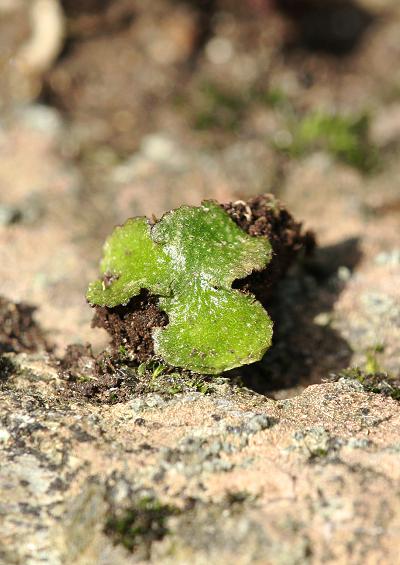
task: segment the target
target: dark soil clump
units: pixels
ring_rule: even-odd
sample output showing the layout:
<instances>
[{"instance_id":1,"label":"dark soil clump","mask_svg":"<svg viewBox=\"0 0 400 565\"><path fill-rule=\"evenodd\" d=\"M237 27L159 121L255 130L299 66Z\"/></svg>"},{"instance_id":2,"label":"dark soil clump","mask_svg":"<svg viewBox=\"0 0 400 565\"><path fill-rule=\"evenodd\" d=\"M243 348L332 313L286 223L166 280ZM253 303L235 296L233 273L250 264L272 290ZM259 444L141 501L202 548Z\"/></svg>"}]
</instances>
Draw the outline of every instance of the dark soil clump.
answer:
<instances>
[{"instance_id":1,"label":"dark soil clump","mask_svg":"<svg viewBox=\"0 0 400 565\"><path fill-rule=\"evenodd\" d=\"M246 202L242 201L221 205L235 222L251 236L268 236L273 249L273 258L265 270L255 273L235 283L234 287L254 294L264 305L270 297L274 286L283 277L290 266L301 251L308 253L313 249L315 242L313 234L309 232L303 232L301 223L296 222L280 202L272 195L262 195L251 199ZM112 340L111 345L115 354L128 352L136 362L145 362L154 355L152 332L153 328L167 326L168 316L159 309L156 297L143 290L140 295L131 299L128 305L111 308L96 306L92 326L103 328L110 334Z\"/></svg>"},{"instance_id":2,"label":"dark soil clump","mask_svg":"<svg viewBox=\"0 0 400 565\"><path fill-rule=\"evenodd\" d=\"M59 372L62 377L74 381L83 381L92 378L95 367L95 359L90 345L71 344L67 348L64 357L59 362Z\"/></svg>"},{"instance_id":3,"label":"dark soil clump","mask_svg":"<svg viewBox=\"0 0 400 565\"><path fill-rule=\"evenodd\" d=\"M68 387L63 390L68 397L72 396L97 403L113 403L127 400L137 388L137 382L136 373L137 363L133 363L128 359L111 351L104 351L98 355L94 355L90 345L72 344L67 347L64 357L57 361L59 376L68 383Z\"/></svg>"},{"instance_id":4,"label":"dark soil clump","mask_svg":"<svg viewBox=\"0 0 400 565\"><path fill-rule=\"evenodd\" d=\"M92 323L93 327L97 327L104 328L110 335L112 339L111 345L115 351L119 353L127 351L133 355L135 360L139 362L143 362L154 356L154 348L152 336L152 328L161 327L168 325L168 316L163 312L161 312L157 304L157 298L149 295L147 291L143 290L138 296L132 298L127 306L119 306L111 308L97 306L94 318Z\"/></svg>"},{"instance_id":5,"label":"dark soil clump","mask_svg":"<svg viewBox=\"0 0 400 565\"><path fill-rule=\"evenodd\" d=\"M87 346L73 345L68 347L66 354L59 364L59 374L69 384L63 391L69 397L73 396L77 398L96 403L103 403L112 404L125 401L132 397L133 393L139 393L139 382L136 374L137 364L122 359L110 352L105 351L96 357Z\"/></svg>"},{"instance_id":6,"label":"dark soil clump","mask_svg":"<svg viewBox=\"0 0 400 565\"><path fill-rule=\"evenodd\" d=\"M251 198L247 202L239 201L222 205L234 222L251 236L267 236L273 248L273 258L264 271L254 273L243 279L235 282L234 287L253 293L259 301L265 304L271 296L272 291L277 282L284 276L290 266L301 251L310 254L315 246L315 237L310 231L303 232L301 223L296 222L280 201L271 194L267 194Z\"/></svg>"},{"instance_id":7,"label":"dark soil clump","mask_svg":"<svg viewBox=\"0 0 400 565\"><path fill-rule=\"evenodd\" d=\"M156 393L167 398L183 392L199 392L203 394L209 394L214 391L210 376L200 375L187 371L174 372L174 368L165 366L154 359L139 365L134 356L126 355L113 351L112 348L104 351L97 356L93 355L90 345L69 345L64 357L58 361L58 372L62 379L69 385L61 390L68 398L72 396L90 402L102 404L113 404L126 401L134 396L136 397L150 393Z\"/></svg>"},{"instance_id":8,"label":"dark soil clump","mask_svg":"<svg viewBox=\"0 0 400 565\"><path fill-rule=\"evenodd\" d=\"M47 342L41 329L35 321L34 318L35 307L26 303L15 303L5 298L0 296L0 353L15 352L13 353L34 352L41 350L51 351L51 348Z\"/></svg>"}]
</instances>

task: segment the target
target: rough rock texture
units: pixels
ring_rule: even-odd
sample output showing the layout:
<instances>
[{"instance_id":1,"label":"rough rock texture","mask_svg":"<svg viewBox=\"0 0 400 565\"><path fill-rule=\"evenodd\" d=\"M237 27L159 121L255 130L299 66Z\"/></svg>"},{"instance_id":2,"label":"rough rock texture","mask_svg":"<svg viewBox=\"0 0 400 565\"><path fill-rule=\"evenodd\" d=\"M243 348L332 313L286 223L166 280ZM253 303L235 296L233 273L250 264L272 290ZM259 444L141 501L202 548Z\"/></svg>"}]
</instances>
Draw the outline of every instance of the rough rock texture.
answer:
<instances>
[{"instance_id":1,"label":"rough rock texture","mask_svg":"<svg viewBox=\"0 0 400 565\"><path fill-rule=\"evenodd\" d=\"M246 232L253 236L267 236L272 246L274 256L265 270L255 273L233 284L238 288L252 292L264 305L271 297L272 289L284 275L300 251L310 252L316 244L312 232L303 232L301 223L296 222L280 201L270 194L255 197L245 202L240 201L222 205L231 218ZM140 363L149 359L154 355L154 348L151 329L165 326L168 322L168 316L159 310L156 298L143 291L140 295L131 299L128 305L112 308L96 306L92 326L106 329L111 337L113 350L118 351L121 347L126 348Z\"/></svg>"},{"instance_id":2,"label":"rough rock texture","mask_svg":"<svg viewBox=\"0 0 400 565\"><path fill-rule=\"evenodd\" d=\"M160 214L183 203L197 206L204 197L223 202L244 200L266 191L276 194L300 222L316 232L319 245L313 258L285 276L268 308L275 321L274 343L262 363L237 376L261 396L215 378L212 383L194 381L183 385L176 375L157 375L157 366L149 372L152 393L137 392L118 366L101 390L93 372L93 359L84 346L67 356L77 358L73 374L62 376L43 355L5 353L0 356L0 562L9 565L123 565L142 561L150 555L154 563L232 563L393 565L399 563L400 493L399 401L395 401L400 375L400 92L399 0L357 0L373 18L350 55L338 57L286 46L294 23L275 11L271 0L216 0L205 3L217 13L204 14L202 44L197 34L198 2L167 0L63 1L68 29L66 50L48 74L41 104L19 105L29 89L13 63L20 47L30 36L28 0L1 0L0 5L0 116L0 294L14 301L37 305L36 318L60 351L73 342L105 345L105 331L89 328L92 311L85 303L84 290L97 272L101 244L114 225L130 216ZM293 123L316 111L351 116L368 112L370 140L378 154L379 168L365 175L322 146L292 157L278 148L291 141ZM336 376L351 364L374 373L361 381ZM98 386L97 397L82 393ZM97 5L108 6L98 14L90 8ZM320 383L333 372L336 382Z\"/></svg>"},{"instance_id":3,"label":"rough rock texture","mask_svg":"<svg viewBox=\"0 0 400 565\"><path fill-rule=\"evenodd\" d=\"M2 156L0 167L0 294L15 302L28 302L39 307L36 320L46 329L51 329L51 342L63 348L68 344L85 336L90 337L90 311L85 308L84 293L87 281L81 274L90 272L82 240L89 218L86 214L84 224L78 221L82 190L80 175L71 161L65 158L66 146L66 134L62 120L58 113L42 105L34 105L15 109L8 113L1 129L0 147Z\"/></svg>"},{"instance_id":4,"label":"rough rock texture","mask_svg":"<svg viewBox=\"0 0 400 565\"><path fill-rule=\"evenodd\" d=\"M342 379L338 382L311 386L296 398L276 401L233 386L225 379L216 379L213 394L179 394L167 400L154 393L113 405L93 405L60 396L60 387L66 386L41 357L9 354L15 370L1 385L0 453L0 492L2 523L0 542L0 561L9 564L89 565L114 562L123 565L150 559L151 563L238 563L242 564L349 563L397 563L400 528L400 403L379 394L366 393L357 381Z\"/></svg>"}]
</instances>

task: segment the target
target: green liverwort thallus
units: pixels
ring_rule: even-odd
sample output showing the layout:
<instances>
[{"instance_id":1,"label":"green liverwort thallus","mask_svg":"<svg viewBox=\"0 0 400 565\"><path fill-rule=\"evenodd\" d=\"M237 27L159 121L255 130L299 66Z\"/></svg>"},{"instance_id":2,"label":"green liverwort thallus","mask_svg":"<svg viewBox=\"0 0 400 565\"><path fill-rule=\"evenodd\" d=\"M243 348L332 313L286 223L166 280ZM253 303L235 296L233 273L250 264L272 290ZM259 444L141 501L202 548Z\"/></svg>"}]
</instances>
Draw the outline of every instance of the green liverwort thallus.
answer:
<instances>
[{"instance_id":1,"label":"green liverwort thallus","mask_svg":"<svg viewBox=\"0 0 400 565\"><path fill-rule=\"evenodd\" d=\"M213 374L259 360L271 344L272 323L267 313L254 296L232 288L233 281L244 277L256 270L263 270L271 259L272 249L267 237L251 237L237 226L229 216L215 201L204 201L200 207L183 206L166 214L152 227L144 217L130 219L122 226L117 227L105 243L101 271L103 277L90 284L87 294L88 301L93 305L112 307L126 304L143 289L159 297L159 306L169 317L169 324L163 328L153 328L154 352L170 365L202 373Z\"/></svg>"}]
</instances>

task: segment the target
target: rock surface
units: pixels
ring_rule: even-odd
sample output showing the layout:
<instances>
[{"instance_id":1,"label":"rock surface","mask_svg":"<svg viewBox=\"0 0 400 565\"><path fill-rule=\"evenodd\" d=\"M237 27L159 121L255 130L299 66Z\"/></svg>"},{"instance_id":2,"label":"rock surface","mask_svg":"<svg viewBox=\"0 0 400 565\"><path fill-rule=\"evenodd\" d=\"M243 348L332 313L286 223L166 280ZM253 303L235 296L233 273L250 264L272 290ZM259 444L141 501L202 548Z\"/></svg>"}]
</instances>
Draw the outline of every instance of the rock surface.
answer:
<instances>
[{"instance_id":1,"label":"rock surface","mask_svg":"<svg viewBox=\"0 0 400 565\"><path fill-rule=\"evenodd\" d=\"M311 563L397 563L400 528L400 414L398 402L373 393L365 393L359 382L348 380L311 386L296 398L275 401L230 384L227 379L217 379L210 394L195 393L166 399L152 393L123 403L99 406L60 398L60 387L65 386L43 357L6 354L16 369L1 384L1 440L0 491L2 523L0 559L7 564L51 564L138 563L147 558L154 563L262 563L280 564ZM171 505L175 510L165 518L163 534L155 540L131 531L122 539L133 542L133 553L115 542L115 532L110 526L111 518L117 516L117 534L133 511L143 508L145 497L154 497L159 507ZM155 517L149 522L154 529Z\"/></svg>"},{"instance_id":2,"label":"rock surface","mask_svg":"<svg viewBox=\"0 0 400 565\"><path fill-rule=\"evenodd\" d=\"M169 0L49 1L64 8L66 25L65 51L52 66L55 50L45 53L50 69L26 77L12 63L34 34L27 5L46 5L41 1L0 0L0 119L0 294L13 302L32 303L44 339L60 357L68 344L90 342L97 351L106 345L105 333L90 328L92 312L83 299L87 283L96 276L101 244L114 225L133 215L158 215L183 203L198 205L203 197L229 202L272 191L305 227L316 232L319 245L314 258L290 271L267 307L275 324L274 343L261 363L180 393L177 386L165 394L162 377L152 376L153 393L134 392L127 386L119 398L118 387L125 374L115 371L101 396L84 398L56 369L54 360L42 351L26 351L27 340L15 341L13 325L5 334L13 346L0 349L0 563L7 565L94 565L152 563L311 565L315 564L396 565L399 561L400 511L400 403L385 379L400 377L400 131L399 2L394 0L359 0L369 22L350 54L321 53L298 43L301 30L268 0L218 0L203 3ZM346 154L320 142L292 150L301 120L316 115L362 118L366 129L351 136ZM383 379L380 386L363 382L342 370L354 365ZM77 383L94 384L90 354L77 367ZM353 151L362 160L373 155L376 167L369 170L354 166ZM21 318L11 304L15 323ZM343 375L325 382L331 373Z\"/></svg>"}]
</instances>

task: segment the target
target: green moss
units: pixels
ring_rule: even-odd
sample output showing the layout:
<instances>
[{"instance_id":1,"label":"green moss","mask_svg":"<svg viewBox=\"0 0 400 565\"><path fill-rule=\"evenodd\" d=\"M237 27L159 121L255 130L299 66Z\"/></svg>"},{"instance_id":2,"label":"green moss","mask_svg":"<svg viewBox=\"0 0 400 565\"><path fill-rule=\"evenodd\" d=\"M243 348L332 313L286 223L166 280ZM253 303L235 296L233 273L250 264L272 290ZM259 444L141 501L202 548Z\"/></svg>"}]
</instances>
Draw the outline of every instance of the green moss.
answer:
<instances>
[{"instance_id":1,"label":"green moss","mask_svg":"<svg viewBox=\"0 0 400 565\"><path fill-rule=\"evenodd\" d=\"M367 350L366 355L366 361L364 370L368 374L372 374L381 373L382 371L378 357L380 353L384 352L384 346L380 344L372 347Z\"/></svg>"},{"instance_id":2,"label":"green moss","mask_svg":"<svg viewBox=\"0 0 400 565\"><path fill-rule=\"evenodd\" d=\"M282 108L288 104L288 99L286 94L278 87L266 87L263 85L253 85L249 88L232 90L212 82L207 82L198 89L196 98L190 106L191 108L195 107L193 123L194 128L198 130L205 130L216 129L228 132L236 132L239 128L250 112L256 105L260 105L270 108Z\"/></svg>"},{"instance_id":3,"label":"green moss","mask_svg":"<svg viewBox=\"0 0 400 565\"><path fill-rule=\"evenodd\" d=\"M144 550L145 558L150 559L151 546L153 542L161 540L168 532L167 521L169 517L180 513L175 507L163 504L153 496L144 496L137 501L132 507L121 512L112 513L108 519L105 526L105 533L113 539L114 544L121 544L128 550L133 552L140 546L142 551Z\"/></svg>"},{"instance_id":4,"label":"green moss","mask_svg":"<svg viewBox=\"0 0 400 565\"><path fill-rule=\"evenodd\" d=\"M296 118L297 112L296 105L292 103L284 91L277 86L266 86L257 82L247 89L232 89L210 81L198 87L194 100L187 104L187 110L193 113L192 124L196 130L218 130L222 132L236 133L254 108L260 105L272 110L286 123L289 135L287 143L283 145L279 143L275 144L276 149L297 158L317 150L325 150L334 157L366 173L376 170L379 165L379 155L378 150L369 139L370 120L367 113L352 114L331 113L321 110L311 112L300 118Z\"/></svg>"},{"instance_id":5,"label":"green moss","mask_svg":"<svg viewBox=\"0 0 400 565\"><path fill-rule=\"evenodd\" d=\"M289 104L288 98L285 92L278 87L272 87L267 89L261 88L257 88L253 89L252 98L256 101L268 107L273 108L281 108Z\"/></svg>"},{"instance_id":6,"label":"green moss","mask_svg":"<svg viewBox=\"0 0 400 565\"><path fill-rule=\"evenodd\" d=\"M180 393L199 392L203 394L211 394L214 390L210 378L204 375L196 374L186 371L176 372L155 360L151 360L138 366L137 372L143 383L144 393L155 392L163 395L172 396Z\"/></svg>"},{"instance_id":7,"label":"green moss","mask_svg":"<svg viewBox=\"0 0 400 565\"><path fill-rule=\"evenodd\" d=\"M206 201L199 207L184 206L168 213L157 223L151 227L145 218L131 218L122 226L117 227L106 242L101 267L102 277L89 286L87 297L91 304L112 307L126 304L143 289L159 297L159 307L168 314L169 323L166 327L153 329L154 351L163 363L198 373L214 374L259 360L271 344L272 322L261 304L250 294L246 294L231 288L234 280L242 278L257 270L263 270L271 259L272 249L266 237L251 237L238 227L224 210L214 201Z\"/></svg>"},{"instance_id":8,"label":"green moss","mask_svg":"<svg viewBox=\"0 0 400 565\"><path fill-rule=\"evenodd\" d=\"M233 132L237 130L243 118L244 118L248 103L247 96L221 87L213 83L206 83L200 88L194 120L194 127L199 130L207 130L216 128Z\"/></svg>"},{"instance_id":9,"label":"green moss","mask_svg":"<svg viewBox=\"0 0 400 565\"><path fill-rule=\"evenodd\" d=\"M88 375L76 374L74 377L74 381L78 383L85 383L90 382L97 379L96 378L96 377Z\"/></svg>"},{"instance_id":10,"label":"green moss","mask_svg":"<svg viewBox=\"0 0 400 565\"><path fill-rule=\"evenodd\" d=\"M128 355L128 351L127 350L123 345L120 345L118 350L119 354L122 358L126 357Z\"/></svg>"},{"instance_id":11,"label":"green moss","mask_svg":"<svg viewBox=\"0 0 400 565\"><path fill-rule=\"evenodd\" d=\"M357 367L342 371L334 376L334 380L341 378L358 381L366 392L370 392L384 395L394 399L395 400L400 400L400 378L396 378L385 372L368 373Z\"/></svg>"},{"instance_id":12,"label":"green moss","mask_svg":"<svg viewBox=\"0 0 400 565\"><path fill-rule=\"evenodd\" d=\"M329 452L329 450L321 448L316 448L316 449L310 452L310 458L311 460L318 459L326 458L328 456Z\"/></svg>"},{"instance_id":13,"label":"green moss","mask_svg":"<svg viewBox=\"0 0 400 565\"><path fill-rule=\"evenodd\" d=\"M175 372L167 375L163 375L162 378L157 379L157 382L152 381L152 389L156 392L163 392L172 395L186 392L198 392L202 394L209 394L214 391L212 384L207 379L207 378L201 375L193 375L183 374Z\"/></svg>"},{"instance_id":14,"label":"green moss","mask_svg":"<svg viewBox=\"0 0 400 565\"><path fill-rule=\"evenodd\" d=\"M378 152L369 140L369 119L367 115L347 116L339 114L328 114L321 111L316 111L305 116L291 128L292 142L286 147L278 148L288 152L291 156L298 157L316 150L325 150L338 159L365 172L370 172L378 166Z\"/></svg>"},{"instance_id":15,"label":"green moss","mask_svg":"<svg viewBox=\"0 0 400 565\"><path fill-rule=\"evenodd\" d=\"M156 379L161 375L167 370L167 366L154 359L150 359L149 361L141 363L137 369L137 373L139 377L148 376L151 380Z\"/></svg>"},{"instance_id":16,"label":"green moss","mask_svg":"<svg viewBox=\"0 0 400 565\"><path fill-rule=\"evenodd\" d=\"M238 546L245 540L236 541L229 531L230 540L226 539L224 527L226 521L232 518L239 519L258 505L258 496L247 491L228 491L224 497L218 502L189 497L180 508L164 504L152 496L145 496L136 501L131 507L124 510L112 510L105 525L105 532L112 540L114 544L121 544L129 551L135 553L133 559L138 561L154 560L152 553L152 547L153 543L164 540L163 549L166 553L158 556L158 562L163 561L164 555L169 559L173 559L176 547L188 549L201 546L208 549L210 542L210 535L213 536L213 543L222 547L228 543ZM176 517L173 523L168 520L172 517ZM191 554L185 550L185 555ZM245 531L243 537L247 536Z\"/></svg>"}]
</instances>

